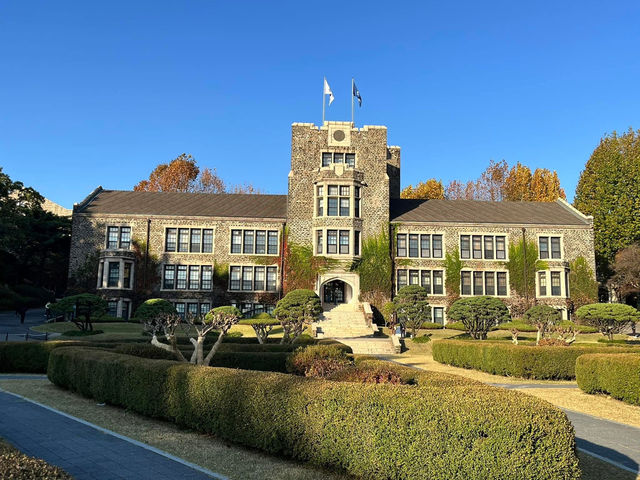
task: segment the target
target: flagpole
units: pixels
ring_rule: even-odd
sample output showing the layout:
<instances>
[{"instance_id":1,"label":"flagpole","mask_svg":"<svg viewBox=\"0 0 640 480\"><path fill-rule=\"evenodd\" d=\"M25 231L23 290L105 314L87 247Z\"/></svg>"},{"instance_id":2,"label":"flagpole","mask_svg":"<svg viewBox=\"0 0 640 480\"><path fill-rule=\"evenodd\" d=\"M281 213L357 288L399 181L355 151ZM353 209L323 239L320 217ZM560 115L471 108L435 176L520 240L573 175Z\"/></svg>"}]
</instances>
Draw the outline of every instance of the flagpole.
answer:
<instances>
[{"instance_id":1,"label":"flagpole","mask_svg":"<svg viewBox=\"0 0 640 480\"><path fill-rule=\"evenodd\" d=\"M323 86L323 99L322 104L323 102L322 111L322 126L324 125L325 117L325 93L324 86L326 82L326 77L324 77Z\"/></svg>"},{"instance_id":2,"label":"flagpole","mask_svg":"<svg viewBox=\"0 0 640 480\"><path fill-rule=\"evenodd\" d=\"M352 86L351 91L352 93L351 104L352 122L352 126L355 126L354 121L354 79L352 76Z\"/></svg>"}]
</instances>

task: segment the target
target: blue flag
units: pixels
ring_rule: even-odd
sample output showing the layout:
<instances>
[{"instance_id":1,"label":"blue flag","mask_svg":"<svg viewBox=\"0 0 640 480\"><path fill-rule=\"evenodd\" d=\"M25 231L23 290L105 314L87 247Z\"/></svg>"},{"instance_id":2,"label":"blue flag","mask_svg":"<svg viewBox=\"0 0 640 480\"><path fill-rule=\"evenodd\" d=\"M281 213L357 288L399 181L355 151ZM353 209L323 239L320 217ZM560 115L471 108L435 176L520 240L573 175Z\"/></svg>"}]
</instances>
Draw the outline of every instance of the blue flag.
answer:
<instances>
[{"instance_id":1,"label":"blue flag","mask_svg":"<svg viewBox=\"0 0 640 480\"><path fill-rule=\"evenodd\" d=\"M353 82L353 90L352 94L354 98L357 98L360 108L362 105L362 100L361 95L359 91L356 86L355 82Z\"/></svg>"}]
</instances>

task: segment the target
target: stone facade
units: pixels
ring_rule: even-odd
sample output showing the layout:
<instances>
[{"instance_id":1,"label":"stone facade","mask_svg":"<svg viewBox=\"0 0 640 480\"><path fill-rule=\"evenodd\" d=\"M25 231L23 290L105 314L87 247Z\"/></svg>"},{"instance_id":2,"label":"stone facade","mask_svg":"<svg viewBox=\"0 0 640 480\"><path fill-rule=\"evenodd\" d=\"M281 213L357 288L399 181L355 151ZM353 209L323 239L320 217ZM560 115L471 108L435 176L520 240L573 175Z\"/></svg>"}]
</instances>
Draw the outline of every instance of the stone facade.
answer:
<instances>
[{"instance_id":1,"label":"stone facade","mask_svg":"<svg viewBox=\"0 0 640 480\"><path fill-rule=\"evenodd\" d=\"M583 255L595 272L592 221L562 202L541 209L532 205L530 219L518 209L517 221L505 221L505 204L492 206L483 201L483 221L432 221L426 211L400 200L400 147L387 146L387 128L379 126L356 128L349 122L326 122L320 127L307 123L292 124L291 159L287 196L221 196L208 207L202 205L208 196L187 193L169 198L158 193L95 191L80 204L74 206L70 269L70 276L97 253L99 265L96 280L97 290L111 301L115 314L127 316L141 297L140 255L133 252L133 243L109 244L108 228L124 227L132 242L148 244L149 254L158 261L157 282L147 279L146 292L172 301L184 308L205 308L232 303L246 310L271 308L282 295L284 250L283 245L286 231L288 242L313 248L314 255L338 259L340 266L318 274L315 288L323 301L359 303L360 281L357 273L349 271L349 265L359 256L364 241L385 231L404 235L442 235L441 258L400 257L394 252L394 291L404 275L408 284L415 280L417 271L421 281L446 283L443 261L446 253L459 249L463 237L504 237L507 257L509 244L521 241L523 227L527 240L538 242L541 235L560 243L560 258L546 259L547 273L537 276L550 293L551 271L555 283L560 275L560 290L554 289L554 294L540 295L541 285L536 285L538 301L565 309L570 289L567 280L570 262ZM270 254L232 253L232 231L277 232L278 244ZM167 229L193 229L201 235L207 230L213 235L209 253L169 252ZM499 280L496 272L506 272L505 259L473 259L464 259L463 271L487 273L487 285ZM165 288L165 269L176 265L174 275L178 275L178 266L199 267L199 288L180 287L176 278L173 288ZM439 321L444 321L447 291L432 293L430 302ZM266 273L272 281L275 271L276 281L268 288L257 280ZM188 197L192 202L175 208L166 203ZM421 219L407 222L394 212L393 205L402 207L405 218ZM211 283L205 283L203 266L214 272ZM448 202L449 213L467 206ZM252 281L263 289L243 289ZM507 300L512 297L507 280L506 294L500 296ZM232 266L236 275L232 289Z\"/></svg>"}]
</instances>

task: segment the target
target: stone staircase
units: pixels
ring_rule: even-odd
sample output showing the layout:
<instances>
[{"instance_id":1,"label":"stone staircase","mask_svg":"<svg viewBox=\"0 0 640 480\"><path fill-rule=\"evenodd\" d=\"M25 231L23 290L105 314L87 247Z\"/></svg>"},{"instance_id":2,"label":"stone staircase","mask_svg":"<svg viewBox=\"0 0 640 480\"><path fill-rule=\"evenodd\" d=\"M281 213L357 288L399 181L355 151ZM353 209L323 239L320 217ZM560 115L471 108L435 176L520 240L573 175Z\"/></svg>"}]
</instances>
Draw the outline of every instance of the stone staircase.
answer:
<instances>
[{"instance_id":1,"label":"stone staircase","mask_svg":"<svg viewBox=\"0 0 640 480\"><path fill-rule=\"evenodd\" d=\"M394 348L389 338L373 338L376 326L372 328L367 325L364 313L360 310L360 304L340 304L325 309L318 321L313 323L313 329L318 337L329 338L334 338L351 347L354 354L394 354Z\"/></svg>"}]
</instances>

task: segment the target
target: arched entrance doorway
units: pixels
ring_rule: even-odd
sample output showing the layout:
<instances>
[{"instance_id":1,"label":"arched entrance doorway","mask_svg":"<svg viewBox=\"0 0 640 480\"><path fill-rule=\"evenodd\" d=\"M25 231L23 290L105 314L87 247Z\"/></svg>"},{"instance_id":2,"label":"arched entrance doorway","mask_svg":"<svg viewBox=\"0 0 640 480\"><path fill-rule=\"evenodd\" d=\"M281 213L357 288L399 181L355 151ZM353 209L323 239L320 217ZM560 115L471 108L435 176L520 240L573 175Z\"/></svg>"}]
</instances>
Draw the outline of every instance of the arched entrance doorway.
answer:
<instances>
[{"instance_id":1,"label":"arched entrance doorway","mask_svg":"<svg viewBox=\"0 0 640 480\"><path fill-rule=\"evenodd\" d=\"M344 281L340 280L334 280L324 284L322 293L323 297L323 304L333 304L335 305L347 302L346 301L346 285Z\"/></svg>"}]
</instances>

